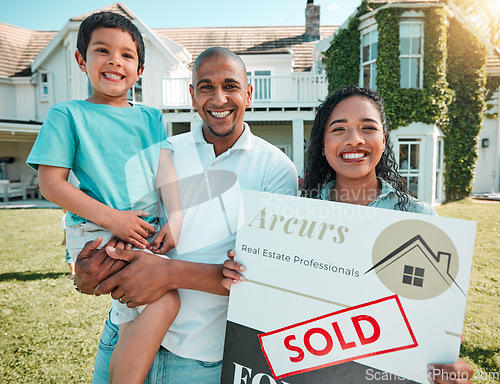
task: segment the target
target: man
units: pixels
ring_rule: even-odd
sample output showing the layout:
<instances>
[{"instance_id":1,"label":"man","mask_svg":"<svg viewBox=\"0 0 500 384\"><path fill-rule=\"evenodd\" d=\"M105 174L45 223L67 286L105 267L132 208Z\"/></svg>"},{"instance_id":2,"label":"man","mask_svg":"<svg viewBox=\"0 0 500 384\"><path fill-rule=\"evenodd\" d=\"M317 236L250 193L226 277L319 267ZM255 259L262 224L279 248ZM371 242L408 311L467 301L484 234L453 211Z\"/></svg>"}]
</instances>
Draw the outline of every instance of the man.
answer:
<instances>
[{"instance_id":1,"label":"man","mask_svg":"<svg viewBox=\"0 0 500 384\"><path fill-rule=\"evenodd\" d=\"M173 160L177 172L184 219L181 237L177 248L168 254L170 260L146 254L140 251L123 250L123 244L112 240L108 245L108 252L114 256L130 260L129 264L108 257L103 249L94 252L99 242L88 243L77 259L75 283L82 292L100 294L111 293L112 297L133 307L155 301L170 290L178 289L181 300L181 309L165 338L153 365L148 378L151 383L167 382L171 384L190 383L219 383L225 330L228 291L221 285L223 264L228 249L234 249L242 189L297 195L297 172L292 162L277 148L252 134L244 119L245 109L251 105L253 88L247 82L245 65L237 55L225 48L210 48L198 56L193 68L193 84L189 86L192 102L203 121L196 131L170 138L174 148ZM116 342L117 327L109 317L106 323L96 360L93 383L107 383L109 358ZM110 246L120 248L115 251Z\"/></svg>"}]
</instances>

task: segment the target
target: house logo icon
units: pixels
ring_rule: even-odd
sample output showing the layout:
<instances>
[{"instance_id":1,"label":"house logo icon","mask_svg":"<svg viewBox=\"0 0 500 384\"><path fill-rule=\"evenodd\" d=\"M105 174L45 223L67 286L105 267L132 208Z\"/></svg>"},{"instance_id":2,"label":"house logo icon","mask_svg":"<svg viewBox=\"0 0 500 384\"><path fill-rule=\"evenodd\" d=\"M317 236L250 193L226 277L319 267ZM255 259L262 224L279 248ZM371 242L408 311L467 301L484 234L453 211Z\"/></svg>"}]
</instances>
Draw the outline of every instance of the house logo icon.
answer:
<instances>
[{"instance_id":1,"label":"house logo icon","mask_svg":"<svg viewBox=\"0 0 500 384\"><path fill-rule=\"evenodd\" d=\"M373 267L364 273L366 274L374 272L382 283L391 291L403 297L416 300L422 300L436 297L451 288L457 294L467 296L455 280L458 272L458 255L455 247L447 235L440 229L434 225L424 221L416 220L404 220L391 225L381 232L374 245L372 253Z\"/></svg>"}]
</instances>

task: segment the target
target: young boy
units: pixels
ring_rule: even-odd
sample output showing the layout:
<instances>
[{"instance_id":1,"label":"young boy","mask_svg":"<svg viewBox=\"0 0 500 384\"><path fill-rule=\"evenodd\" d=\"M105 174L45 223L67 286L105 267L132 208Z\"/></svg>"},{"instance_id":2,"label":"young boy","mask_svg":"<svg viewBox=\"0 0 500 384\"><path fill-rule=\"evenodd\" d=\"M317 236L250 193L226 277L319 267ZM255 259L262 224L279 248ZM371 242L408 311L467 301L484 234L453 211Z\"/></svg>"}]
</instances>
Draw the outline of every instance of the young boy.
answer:
<instances>
[{"instance_id":1,"label":"young boy","mask_svg":"<svg viewBox=\"0 0 500 384\"><path fill-rule=\"evenodd\" d=\"M141 105L129 105L127 94L144 70L144 44L139 30L126 17L110 12L101 12L89 16L80 26L75 57L80 69L87 73L93 92L89 99L60 103L51 108L27 161L28 164L38 169L40 190L45 197L68 211L67 224L67 246L74 262L78 253L87 241L94 240L106 242L113 236L141 249L147 249L162 254L175 247L179 239L182 222L175 170L172 163L172 146L167 142L161 111ZM120 325L119 340L110 363L110 383L143 383L164 336L177 314L180 304L177 292L173 291L142 309L127 308L125 296L113 301L112 319ZM160 188L160 196L167 211L168 221L155 236L161 211L159 197L154 188ZM67 181L70 168L81 183L78 189Z\"/></svg>"}]
</instances>

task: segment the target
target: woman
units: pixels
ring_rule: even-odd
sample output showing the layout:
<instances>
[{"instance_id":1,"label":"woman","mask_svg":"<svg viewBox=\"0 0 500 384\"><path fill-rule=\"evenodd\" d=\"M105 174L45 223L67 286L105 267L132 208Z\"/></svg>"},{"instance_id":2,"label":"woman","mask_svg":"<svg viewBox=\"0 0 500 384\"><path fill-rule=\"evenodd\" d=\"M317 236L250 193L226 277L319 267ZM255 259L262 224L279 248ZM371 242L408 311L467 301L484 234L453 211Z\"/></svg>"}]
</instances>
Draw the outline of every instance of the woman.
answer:
<instances>
[{"instance_id":1,"label":"woman","mask_svg":"<svg viewBox=\"0 0 500 384\"><path fill-rule=\"evenodd\" d=\"M435 211L429 204L416 200L408 194L405 181L399 173L386 124L383 102L378 94L370 90L353 86L349 86L341 89L329 96L319 107L312 129L307 155L307 159L302 196L346 203L435 215ZM435 364L429 368L435 383L473 383L467 377L472 378L472 368L460 359L455 364ZM240 274L246 268L233 260L235 251L229 251L223 274L222 285L228 289L235 283L245 280Z\"/></svg>"},{"instance_id":2,"label":"woman","mask_svg":"<svg viewBox=\"0 0 500 384\"><path fill-rule=\"evenodd\" d=\"M405 181L399 173L387 128L383 103L379 95L368 89L352 86L341 89L328 97L318 110L312 129L307 155L307 161L302 196L340 202L436 215L431 205L415 200L408 194Z\"/></svg>"}]
</instances>

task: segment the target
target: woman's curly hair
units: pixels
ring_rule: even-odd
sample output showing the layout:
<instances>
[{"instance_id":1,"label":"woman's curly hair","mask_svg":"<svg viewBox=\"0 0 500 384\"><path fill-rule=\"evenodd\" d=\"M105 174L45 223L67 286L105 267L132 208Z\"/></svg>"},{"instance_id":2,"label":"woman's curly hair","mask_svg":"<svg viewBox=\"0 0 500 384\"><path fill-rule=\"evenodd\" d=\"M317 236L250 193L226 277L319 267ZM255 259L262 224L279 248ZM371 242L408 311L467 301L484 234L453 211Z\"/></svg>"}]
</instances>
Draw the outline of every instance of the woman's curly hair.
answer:
<instances>
[{"instance_id":1,"label":"woman's curly hair","mask_svg":"<svg viewBox=\"0 0 500 384\"><path fill-rule=\"evenodd\" d=\"M317 198L322 188L329 182L336 179L336 173L327 161L326 157L323 155L324 141L324 135L327 123L334 108L342 101L354 96L359 96L367 99L376 107L381 116L385 139L385 148L380 160L375 169L377 177L381 178L395 188L398 199L398 207L400 210L407 211L409 202L408 192L405 179L400 175L389 133L386 126L386 117L382 98L374 91L356 86L347 86L330 95L319 107L313 125L307 150L307 163L306 163L302 196L314 198Z\"/></svg>"}]
</instances>

